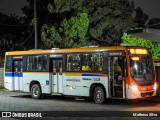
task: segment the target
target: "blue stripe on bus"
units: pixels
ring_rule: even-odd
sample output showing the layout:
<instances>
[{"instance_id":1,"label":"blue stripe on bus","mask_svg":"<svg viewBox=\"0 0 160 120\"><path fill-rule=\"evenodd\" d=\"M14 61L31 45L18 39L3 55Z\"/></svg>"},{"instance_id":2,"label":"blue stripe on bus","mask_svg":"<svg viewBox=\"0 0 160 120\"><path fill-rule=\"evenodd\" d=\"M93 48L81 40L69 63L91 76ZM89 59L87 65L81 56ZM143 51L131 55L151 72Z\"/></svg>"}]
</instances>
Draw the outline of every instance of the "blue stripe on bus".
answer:
<instances>
[{"instance_id":1,"label":"blue stripe on bus","mask_svg":"<svg viewBox=\"0 0 160 120\"><path fill-rule=\"evenodd\" d=\"M5 77L23 77L23 74L21 73L5 73Z\"/></svg>"},{"instance_id":2,"label":"blue stripe on bus","mask_svg":"<svg viewBox=\"0 0 160 120\"><path fill-rule=\"evenodd\" d=\"M82 76L100 76L102 75L96 74L82 74Z\"/></svg>"}]
</instances>

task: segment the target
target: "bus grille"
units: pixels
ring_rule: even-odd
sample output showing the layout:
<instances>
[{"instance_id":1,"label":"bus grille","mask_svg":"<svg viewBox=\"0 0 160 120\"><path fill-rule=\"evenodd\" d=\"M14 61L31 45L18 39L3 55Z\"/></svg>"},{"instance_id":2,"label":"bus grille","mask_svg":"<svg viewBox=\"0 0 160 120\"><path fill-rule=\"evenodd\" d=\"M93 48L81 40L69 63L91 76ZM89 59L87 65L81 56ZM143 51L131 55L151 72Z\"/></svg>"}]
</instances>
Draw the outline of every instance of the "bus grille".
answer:
<instances>
[{"instance_id":1,"label":"bus grille","mask_svg":"<svg viewBox=\"0 0 160 120\"><path fill-rule=\"evenodd\" d=\"M154 91L150 92L147 92L141 93L141 97L149 97L153 95Z\"/></svg>"}]
</instances>

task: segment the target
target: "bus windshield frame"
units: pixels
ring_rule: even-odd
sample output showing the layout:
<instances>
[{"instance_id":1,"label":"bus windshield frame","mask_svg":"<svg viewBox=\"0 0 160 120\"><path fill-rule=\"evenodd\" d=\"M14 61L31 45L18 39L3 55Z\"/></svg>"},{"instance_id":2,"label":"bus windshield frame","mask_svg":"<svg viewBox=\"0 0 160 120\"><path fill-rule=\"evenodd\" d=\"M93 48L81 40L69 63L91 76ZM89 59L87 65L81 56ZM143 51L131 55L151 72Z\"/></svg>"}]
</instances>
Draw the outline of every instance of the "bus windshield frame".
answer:
<instances>
[{"instance_id":1,"label":"bus windshield frame","mask_svg":"<svg viewBox=\"0 0 160 120\"><path fill-rule=\"evenodd\" d=\"M150 54L146 54L144 55L132 55L129 57L130 61L130 68L131 76L134 81L140 85L150 85L154 83L154 67L152 57Z\"/></svg>"}]
</instances>

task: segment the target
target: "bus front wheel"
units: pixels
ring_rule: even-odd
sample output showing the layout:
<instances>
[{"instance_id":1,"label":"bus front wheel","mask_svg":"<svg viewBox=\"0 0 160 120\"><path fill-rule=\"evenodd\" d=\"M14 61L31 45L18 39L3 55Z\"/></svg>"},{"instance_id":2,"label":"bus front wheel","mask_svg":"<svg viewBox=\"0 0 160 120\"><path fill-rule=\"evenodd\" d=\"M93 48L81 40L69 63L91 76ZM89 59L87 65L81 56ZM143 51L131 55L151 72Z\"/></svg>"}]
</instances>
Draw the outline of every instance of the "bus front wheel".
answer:
<instances>
[{"instance_id":1,"label":"bus front wheel","mask_svg":"<svg viewBox=\"0 0 160 120\"><path fill-rule=\"evenodd\" d=\"M105 100L105 94L103 89L101 88L103 87L97 86L94 90L94 95L93 95L95 103L99 104L103 104Z\"/></svg>"},{"instance_id":2,"label":"bus front wheel","mask_svg":"<svg viewBox=\"0 0 160 120\"><path fill-rule=\"evenodd\" d=\"M36 99L40 99L42 92L41 94L41 89L39 84L34 84L31 88L31 92L32 98Z\"/></svg>"}]
</instances>

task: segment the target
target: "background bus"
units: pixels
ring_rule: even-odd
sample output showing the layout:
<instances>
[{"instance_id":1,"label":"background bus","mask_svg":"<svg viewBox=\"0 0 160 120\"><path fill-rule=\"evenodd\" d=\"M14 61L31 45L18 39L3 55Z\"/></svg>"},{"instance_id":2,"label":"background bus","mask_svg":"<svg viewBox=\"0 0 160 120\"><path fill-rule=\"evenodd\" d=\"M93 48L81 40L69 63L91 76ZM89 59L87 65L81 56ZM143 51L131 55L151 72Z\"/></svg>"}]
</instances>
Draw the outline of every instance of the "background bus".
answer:
<instances>
[{"instance_id":1,"label":"background bus","mask_svg":"<svg viewBox=\"0 0 160 120\"><path fill-rule=\"evenodd\" d=\"M79 48L63 49L41 50L19 51L10 52L6 52L5 57L5 63L4 82L5 88L14 91L18 91L31 92L32 97L36 99L43 98L45 94L60 95L82 96L87 97L92 97L96 103L104 103L105 98L132 99L140 98L151 97L156 95L156 87L157 87L152 58L150 51L145 48L139 47L109 46L111 47L93 47Z\"/></svg>"}]
</instances>

